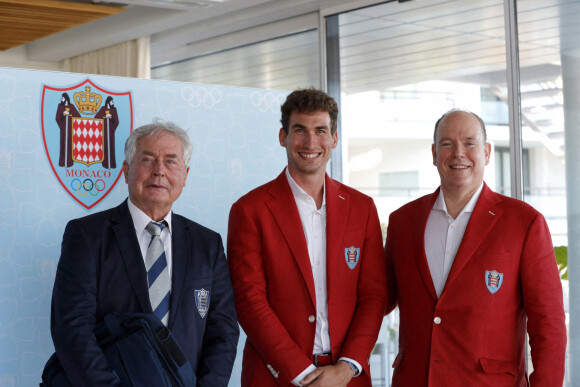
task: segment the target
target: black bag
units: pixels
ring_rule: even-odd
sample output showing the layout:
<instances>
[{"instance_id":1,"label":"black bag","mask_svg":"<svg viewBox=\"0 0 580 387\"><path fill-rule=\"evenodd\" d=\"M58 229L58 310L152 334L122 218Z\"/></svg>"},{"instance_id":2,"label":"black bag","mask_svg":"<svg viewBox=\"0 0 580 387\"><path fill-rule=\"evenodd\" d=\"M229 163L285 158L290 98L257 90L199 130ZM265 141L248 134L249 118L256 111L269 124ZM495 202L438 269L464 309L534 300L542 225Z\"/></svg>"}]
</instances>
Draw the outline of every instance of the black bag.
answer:
<instances>
[{"instance_id":1,"label":"black bag","mask_svg":"<svg viewBox=\"0 0 580 387\"><path fill-rule=\"evenodd\" d=\"M173 338L170 331L160 320L150 313L126 313L122 314L112 313L106 315L103 322L97 325L95 333L97 340L115 374L122 384L126 386L187 387L196 386L196 377L193 370L178 344ZM72 387L55 353L48 360L43 371L41 387Z\"/></svg>"}]
</instances>

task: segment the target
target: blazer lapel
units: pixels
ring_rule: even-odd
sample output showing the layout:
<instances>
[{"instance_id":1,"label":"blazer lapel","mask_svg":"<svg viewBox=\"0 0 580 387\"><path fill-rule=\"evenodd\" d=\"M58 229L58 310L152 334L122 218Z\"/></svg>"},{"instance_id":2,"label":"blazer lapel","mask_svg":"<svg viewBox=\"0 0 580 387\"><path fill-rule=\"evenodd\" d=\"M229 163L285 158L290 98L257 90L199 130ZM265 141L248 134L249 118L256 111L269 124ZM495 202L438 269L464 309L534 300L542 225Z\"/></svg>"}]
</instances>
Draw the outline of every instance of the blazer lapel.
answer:
<instances>
[{"instance_id":1,"label":"blazer lapel","mask_svg":"<svg viewBox=\"0 0 580 387\"><path fill-rule=\"evenodd\" d=\"M151 305L149 299L147 276L143 258L138 243L132 218L128 208L127 198L122 204L118 206L112 216L112 220L113 224L112 228L121 251L121 255L124 261L128 276L131 283L143 310L151 312Z\"/></svg>"},{"instance_id":2,"label":"blazer lapel","mask_svg":"<svg viewBox=\"0 0 580 387\"><path fill-rule=\"evenodd\" d=\"M414 244L415 247L410 247L410 251L414 250L413 257L414 255L416 265L424 284L434 300L438 299L429 267L425 250L425 233L427 222L430 212L439 193L439 188L430 196L425 197L421 204L415 220L410 220L412 223L417 222L412 229L419 229L423 232L414 234L417 238Z\"/></svg>"},{"instance_id":3,"label":"blazer lapel","mask_svg":"<svg viewBox=\"0 0 580 387\"><path fill-rule=\"evenodd\" d=\"M477 249L485 239L486 236L501 216L503 211L499 208L495 208L497 203L501 201L498 195L491 191L484 182L484 186L473 212L470 218L460 245L447 279L442 295L447 287L452 285L453 281L458 277L461 271L473 256Z\"/></svg>"},{"instance_id":4,"label":"blazer lapel","mask_svg":"<svg viewBox=\"0 0 580 387\"><path fill-rule=\"evenodd\" d=\"M339 242L343 240L344 233L347 227L350 202L350 196L343 190L339 188L341 187L327 175L325 183L326 191L327 220L326 225L326 257L327 287L330 298L331 281L338 278L334 271L339 267L339 264L345 264L344 259L344 252L339 251L344 247ZM342 262L333 262L337 259L342 259Z\"/></svg>"},{"instance_id":5,"label":"blazer lapel","mask_svg":"<svg viewBox=\"0 0 580 387\"><path fill-rule=\"evenodd\" d=\"M267 201L266 204L272 214L289 246L293 256L297 263L309 292L313 305L316 305L313 275L308 250L298 210L284 171L273 181L269 192L273 199Z\"/></svg>"},{"instance_id":6,"label":"blazer lapel","mask_svg":"<svg viewBox=\"0 0 580 387\"><path fill-rule=\"evenodd\" d=\"M171 327L176 315L185 284L186 273L188 273L188 265L191 260L190 255L195 254L195 244L190 243L189 232L189 227L180 217L173 213L172 216L172 274L171 299L169 322L169 327Z\"/></svg>"}]
</instances>

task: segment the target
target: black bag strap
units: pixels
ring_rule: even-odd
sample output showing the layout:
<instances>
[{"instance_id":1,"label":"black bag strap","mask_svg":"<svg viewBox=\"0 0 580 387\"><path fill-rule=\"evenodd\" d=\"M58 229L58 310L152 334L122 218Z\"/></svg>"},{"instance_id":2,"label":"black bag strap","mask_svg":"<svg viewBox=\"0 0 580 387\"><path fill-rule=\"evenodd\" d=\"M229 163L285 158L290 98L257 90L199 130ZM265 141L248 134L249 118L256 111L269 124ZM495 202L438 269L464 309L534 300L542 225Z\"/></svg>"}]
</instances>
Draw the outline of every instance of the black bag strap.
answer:
<instances>
[{"instance_id":1,"label":"black bag strap","mask_svg":"<svg viewBox=\"0 0 580 387\"><path fill-rule=\"evenodd\" d=\"M121 322L118 314L116 313L110 313L104 316L104 324L109 332L113 337L118 337L123 335L125 331L121 325Z\"/></svg>"}]
</instances>

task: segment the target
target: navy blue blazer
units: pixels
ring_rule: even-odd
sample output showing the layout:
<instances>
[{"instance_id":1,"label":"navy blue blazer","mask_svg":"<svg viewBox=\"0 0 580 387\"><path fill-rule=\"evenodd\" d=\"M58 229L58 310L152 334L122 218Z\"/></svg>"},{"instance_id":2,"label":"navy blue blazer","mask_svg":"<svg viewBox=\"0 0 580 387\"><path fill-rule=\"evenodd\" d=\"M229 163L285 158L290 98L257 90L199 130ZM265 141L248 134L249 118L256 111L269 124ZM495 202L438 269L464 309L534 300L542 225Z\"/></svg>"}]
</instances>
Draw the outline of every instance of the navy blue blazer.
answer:
<instances>
[{"instance_id":1,"label":"navy blue blazer","mask_svg":"<svg viewBox=\"0 0 580 387\"><path fill-rule=\"evenodd\" d=\"M110 312L151 312L146 272L127 201L115 208L70 221L65 229L52 297L51 332L57 355L73 385L82 386L119 386L93 334L94 325ZM232 287L222 241L219 234L181 216L173 213L172 220L173 269L169 328L184 351L197 376L197 386L227 386L235 357L239 333ZM210 292L208 312L203 317L196 305L195 291L202 289Z\"/></svg>"}]
</instances>

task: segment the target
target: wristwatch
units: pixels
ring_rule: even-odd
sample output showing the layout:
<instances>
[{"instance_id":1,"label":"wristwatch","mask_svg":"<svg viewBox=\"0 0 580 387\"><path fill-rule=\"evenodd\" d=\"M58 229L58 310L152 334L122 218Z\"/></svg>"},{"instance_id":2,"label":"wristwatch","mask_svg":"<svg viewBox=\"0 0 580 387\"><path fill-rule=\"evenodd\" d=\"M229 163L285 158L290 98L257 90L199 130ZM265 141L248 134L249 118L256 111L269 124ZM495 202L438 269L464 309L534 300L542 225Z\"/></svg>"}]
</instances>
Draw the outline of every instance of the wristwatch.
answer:
<instances>
[{"instance_id":1,"label":"wristwatch","mask_svg":"<svg viewBox=\"0 0 580 387\"><path fill-rule=\"evenodd\" d=\"M350 369L354 371L354 377L358 376L359 372L359 371L356 365L353 363L349 361L343 359L339 361L343 361L345 362L349 365Z\"/></svg>"}]
</instances>

